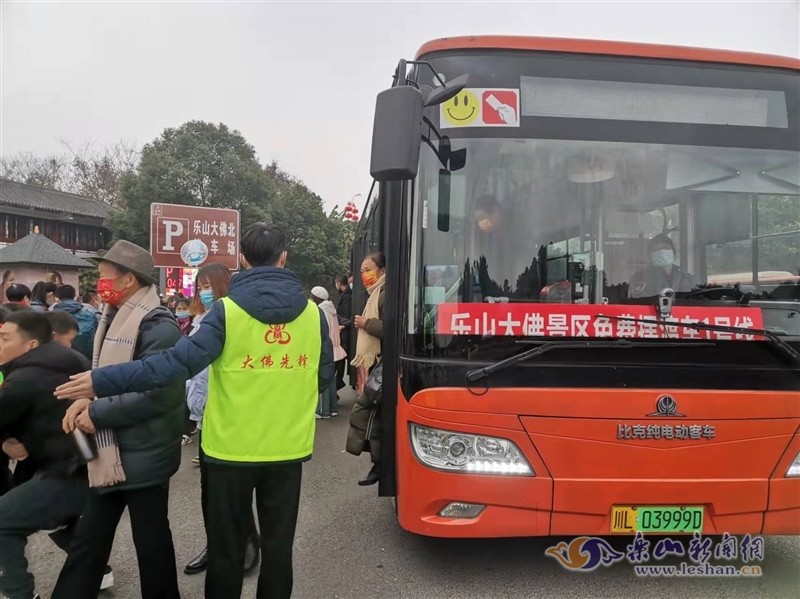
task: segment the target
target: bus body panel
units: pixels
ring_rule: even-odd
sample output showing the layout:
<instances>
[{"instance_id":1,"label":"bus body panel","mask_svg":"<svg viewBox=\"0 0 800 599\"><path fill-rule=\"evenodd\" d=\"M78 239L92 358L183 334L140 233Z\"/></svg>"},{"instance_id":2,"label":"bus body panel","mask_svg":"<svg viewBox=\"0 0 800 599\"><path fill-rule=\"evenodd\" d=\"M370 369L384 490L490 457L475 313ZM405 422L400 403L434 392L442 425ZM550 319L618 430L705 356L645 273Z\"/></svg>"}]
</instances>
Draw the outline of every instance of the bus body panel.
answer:
<instances>
[{"instance_id":1,"label":"bus body panel","mask_svg":"<svg viewBox=\"0 0 800 599\"><path fill-rule=\"evenodd\" d=\"M800 452L800 429L792 440L776 468L770 481L768 508L764 521L764 534L797 534L798 523L800 519L800 477L787 478L783 476L790 466L795 458Z\"/></svg>"},{"instance_id":2,"label":"bus body panel","mask_svg":"<svg viewBox=\"0 0 800 599\"><path fill-rule=\"evenodd\" d=\"M745 533L800 534L800 478L783 478L800 447L800 403L795 392L710 392L706 390L680 390L673 392L679 416L655 417L657 399L669 392L662 390L556 389L494 389L480 398L465 389L426 389L408 400L400 396L397 409L398 518L404 528L418 534L445 537L477 537L610 534L612 505L673 505L704 506L704 534ZM438 471L421 464L410 445L410 423L451 431L500 437L515 442L536 473L536 477L483 475ZM715 426L713 439L617 439L618 424L664 426ZM476 519L440 518L439 511L453 501L487 505Z\"/></svg>"},{"instance_id":3,"label":"bus body panel","mask_svg":"<svg viewBox=\"0 0 800 599\"><path fill-rule=\"evenodd\" d=\"M800 418L800 399L797 391L776 392L772 391L685 390L666 387L656 390L592 388L491 388L484 395L480 388L475 395L464 388L440 388L423 389L411 399L414 406L465 413L502 414L517 416L600 418L623 418L646 419L647 414L655 411L657 399L663 395L671 395L678 404L677 411L692 419L738 420L749 419ZM683 419L677 416L674 421Z\"/></svg>"},{"instance_id":4,"label":"bus body panel","mask_svg":"<svg viewBox=\"0 0 800 599\"><path fill-rule=\"evenodd\" d=\"M398 403L397 424L397 475L398 483L397 506L398 521L403 528L417 534L440 537L486 537L545 536L550 534L550 516L552 509L552 479L548 475L533 477L492 477L491 482L484 476L436 471L424 466L414 457L409 441L409 424L413 422L432 427L445 426L450 429L498 435L512 440L520 447L536 472L547 473L524 429L515 430L459 423L459 417L464 413L450 412L436 416L452 417L444 420L422 416L416 413L415 408L401 397ZM478 502L489 506L475 520L462 520L439 517L439 512L452 501Z\"/></svg>"},{"instance_id":5,"label":"bus body panel","mask_svg":"<svg viewBox=\"0 0 800 599\"><path fill-rule=\"evenodd\" d=\"M448 127L438 106L426 110L430 130L449 134L468 161L447 162L431 143L414 181L380 183L380 243L361 224L357 242L382 248L389 259L384 346L384 438L380 495L395 495L399 525L413 533L443 538L611 534L612 506L703 506L703 534L800 534L800 479L784 476L800 451L800 397L796 364L787 369L781 357L764 343L718 343L707 354L689 346L643 351L641 360L594 355L588 347L568 357L526 362L468 388L464 374L503 356L493 326L460 331L476 341L451 342L455 332L438 330L432 306L448 303L555 303L630 304L636 270L651 265L647 241L670 233L682 267L710 285L723 287L718 298L700 296L712 309L732 300L725 288L751 285L774 300L773 320L762 326L797 338L796 311L780 304L799 300L795 265L769 253L796 232L775 216L783 207L774 195L796 196L796 180L765 175L794 161L797 147L796 58L707 49L607 41L531 37L473 36L432 40L416 53L447 80L468 71L472 93L517 92L516 127ZM703 95L705 87L766 93L771 98L762 123L755 125L717 118L717 106L700 116L680 105L621 117L612 111L534 107L532 89L560 94L562 79L593 90L602 81L632 105L656 92ZM454 472L427 467L415 454L410 435L413 424L458 433L496 437L513 441L536 474L531 476ZM510 227L499 251L474 226L491 213L479 195L493 194L498 214L504 206L523 234ZM447 518L438 514L453 501L486 506L475 518ZM532 261L515 264L521 246L539 248ZM426 69L415 69L411 84L434 83ZM738 202L722 210L715 201L726 193ZM451 267L473 286L448 278ZM421 373L407 366L411 362L428 366ZM540 337L533 325L521 337ZM793 256L789 243L776 256ZM753 358L738 352L747 346Z\"/></svg>"},{"instance_id":6,"label":"bus body panel","mask_svg":"<svg viewBox=\"0 0 800 599\"><path fill-rule=\"evenodd\" d=\"M726 50L641 43L569 38L484 35L443 38L427 42L416 53L417 60L437 52L459 51L480 49L487 50L515 50L585 54L592 55L620 56L674 60L699 61L714 63L748 65L764 67L773 67L800 70L800 60L792 57Z\"/></svg>"}]
</instances>

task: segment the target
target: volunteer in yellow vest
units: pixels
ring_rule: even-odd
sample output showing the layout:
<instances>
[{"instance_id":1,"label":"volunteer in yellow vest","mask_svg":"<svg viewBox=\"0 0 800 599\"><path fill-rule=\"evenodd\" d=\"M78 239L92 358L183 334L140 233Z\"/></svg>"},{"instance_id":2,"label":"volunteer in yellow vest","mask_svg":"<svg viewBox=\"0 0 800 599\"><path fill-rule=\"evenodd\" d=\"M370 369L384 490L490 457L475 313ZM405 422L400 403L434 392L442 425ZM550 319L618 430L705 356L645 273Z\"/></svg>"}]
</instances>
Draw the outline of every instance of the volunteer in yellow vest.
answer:
<instances>
[{"instance_id":1,"label":"volunteer in yellow vest","mask_svg":"<svg viewBox=\"0 0 800 599\"><path fill-rule=\"evenodd\" d=\"M56 391L58 398L73 399L147 390L192 377L210 365L208 401L203 418L202 447L208 463L208 567L205 584L206 599L230 599L241 596L246 542L243 520L251 510L254 490L261 533L262 558L257 597L277 599L290 598L292 587L292 550L300 496L302 462L310 459L313 447L318 394L329 386L334 377L333 355L325 318L316 305L308 301L296 276L284 268L287 259L286 233L275 225L258 223L247 228L241 238L241 264L244 270L232 279L228 297L216 302L192 337L182 337L175 347L146 360L98 369L77 376Z\"/></svg>"}]
</instances>

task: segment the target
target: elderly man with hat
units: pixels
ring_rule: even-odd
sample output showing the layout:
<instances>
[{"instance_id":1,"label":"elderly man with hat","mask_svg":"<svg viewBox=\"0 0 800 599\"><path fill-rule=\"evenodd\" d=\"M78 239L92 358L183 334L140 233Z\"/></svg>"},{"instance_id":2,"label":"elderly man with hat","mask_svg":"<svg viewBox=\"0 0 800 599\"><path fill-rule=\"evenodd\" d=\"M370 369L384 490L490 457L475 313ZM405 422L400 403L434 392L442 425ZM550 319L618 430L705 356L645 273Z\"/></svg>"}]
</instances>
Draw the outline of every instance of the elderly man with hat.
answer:
<instances>
[{"instance_id":1,"label":"elderly man with hat","mask_svg":"<svg viewBox=\"0 0 800 599\"><path fill-rule=\"evenodd\" d=\"M88 463L89 484L93 491L75 532L75 536L52 597L56 599L95 599L112 546L117 526L124 510L128 508L139 567L142 598L164 599L179 598L174 548L168 517L169 480L179 467L184 409L184 383L177 381L157 390L78 400L68 409L63 426L67 432L75 427L94 437L97 457ZM147 251L127 241L119 241L102 258L99 264L98 292L105 305L94 344L93 367L108 366L145 358L174 346L182 336L174 317L162 305L152 278L155 263Z\"/></svg>"},{"instance_id":2,"label":"elderly man with hat","mask_svg":"<svg viewBox=\"0 0 800 599\"><path fill-rule=\"evenodd\" d=\"M293 546L300 503L303 463L313 457L315 422L313 415L320 395L335 378L327 321L320 309L306 297L298 278L286 268L288 235L279 225L255 222L242 232L240 261L243 271L233 278L227 296L215 302L194 334L180 339L175 347L142 360L100 368L76 377L56 390L57 398L78 400L85 397L156 388L197 375L210 365L208 398L204 414L202 447L207 475L207 511L208 567L205 580L205 599L234 599L242 594L247 539L243 520L251 518L254 493L261 538L261 566L256 596L277 599L289 599L293 588Z\"/></svg>"},{"instance_id":3,"label":"elderly man with hat","mask_svg":"<svg viewBox=\"0 0 800 599\"><path fill-rule=\"evenodd\" d=\"M347 356L346 351L342 346L340 332L343 327L340 326L336 307L329 299L328 291L324 287L316 286L311 291L311 300L317 305L327 321L328 332L332 346L334 363L337 369L342 365ZM335 378L326 389L320 393L319 405L316 414L316 419L328 419L333 416L338 416L338 391Z\"/></svg>"}]
</instances>

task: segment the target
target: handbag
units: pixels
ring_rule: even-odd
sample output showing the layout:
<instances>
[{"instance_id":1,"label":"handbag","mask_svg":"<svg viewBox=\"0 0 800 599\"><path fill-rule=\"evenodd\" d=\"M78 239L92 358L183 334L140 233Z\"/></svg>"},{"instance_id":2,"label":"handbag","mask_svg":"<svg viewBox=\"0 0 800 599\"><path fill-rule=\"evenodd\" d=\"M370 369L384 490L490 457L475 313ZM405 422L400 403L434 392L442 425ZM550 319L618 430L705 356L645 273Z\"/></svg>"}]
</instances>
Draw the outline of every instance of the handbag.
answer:
<instances>
[{"instance_id":1,"label":"handbag","mask_svg":"<svg viewBox=\"0 0 800 599\"><path fill-rule=\"evenodd\" d=\"M383 365L381 360L371 371L364 387L363 394L366 405L377 405L380 401L382 393L383 371Z\"/></svg>"}]
</instances>

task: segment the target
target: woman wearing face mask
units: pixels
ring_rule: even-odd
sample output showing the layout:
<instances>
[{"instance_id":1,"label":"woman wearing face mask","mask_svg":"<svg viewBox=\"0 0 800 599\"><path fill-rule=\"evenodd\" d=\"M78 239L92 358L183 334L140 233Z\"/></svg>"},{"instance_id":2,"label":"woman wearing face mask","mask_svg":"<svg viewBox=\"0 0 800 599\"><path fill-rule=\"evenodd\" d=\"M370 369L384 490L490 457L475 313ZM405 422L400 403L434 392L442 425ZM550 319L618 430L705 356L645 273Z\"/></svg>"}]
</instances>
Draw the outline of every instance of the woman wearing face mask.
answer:
<instances>
[{"instance_id":1,"label":"woman wearing face mask","mask_svg":"<svg viewBox=\"0 0 800 599\"><path fill-rule=\"evenodd\" d=\"M376 484L380 477L380 410L379 405L371 405L363 391L365 376L377 363L382 352L383 316L383 306L385 294L385 256L379 252L374 252L365 258L361 267L362 282L369 295L363 314L354 317L354 325L357 331L356 355L352 362L352 366L359 371L358 382L359 398L353 408L350 419L350 427L347 438L346 450L353 455L359 455L364 451L369 451L373 465L367 476L357 483L362 486Z\"/></svg>"},{"instance_id":2,"label":"woman wearing face mask","mask_svg":"<svg viewBox=\"0 0 800 599\"><path fill-rule=\"evenodd\" d=\"M184 335L188 335L192 329L193 321L190 312L190 304L191 300L187 298L181 298L177 300L176 305L175 316L181 331Z\"/></svg>"},{"instance_id":3,"label":"woman wearing face mask","mask_svg":"<svg viewBox=\"0 0 800 599\"><path fill-rule=\"evenodd\" d=\"M190 313L194 317L189 337L199 328L204 318L216 301L227 296L231 277L230 271L224 266L218 263L213 263L205 266L199 270L196 279L196 290L190 305ZM202 423L207 397L209 368L187 381L187 402L190 412L190 419L196 423L197 430L202 438ZM246 523L248 543L245 555L245 572L250 572L258 565L260 557L260 542L254 519L251 512L249 521ZM200 466L201 501L204 523L206 522L207 500L206 466L200 438L198 444L199 455L192 461ZM190 575L204 572L207 567L207 548L204 548L184 569L185 574Z\"/></svg>"},{"instance_id":4,"label":"woman wearing face mask","mask_svg":"<svg viewBox=\"0 0 800 599\"><path fill-rule=\"evenodd\" d=\"M650 259L650 265L633 276L630 287L630 296L636 298L657 296L665 289L669 288L677 292L689 292L697 285L694 276L687 272L681 270L679 266L675 264L675 248L674 243L667 235L662 233L652 238L648 243L648 255Z\"/></svg>"}]
</instances>

